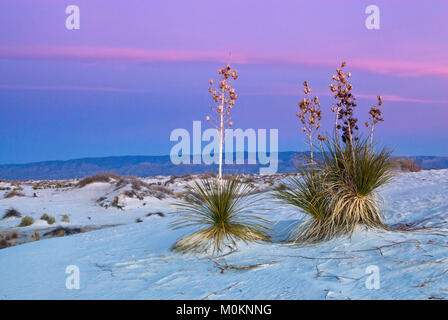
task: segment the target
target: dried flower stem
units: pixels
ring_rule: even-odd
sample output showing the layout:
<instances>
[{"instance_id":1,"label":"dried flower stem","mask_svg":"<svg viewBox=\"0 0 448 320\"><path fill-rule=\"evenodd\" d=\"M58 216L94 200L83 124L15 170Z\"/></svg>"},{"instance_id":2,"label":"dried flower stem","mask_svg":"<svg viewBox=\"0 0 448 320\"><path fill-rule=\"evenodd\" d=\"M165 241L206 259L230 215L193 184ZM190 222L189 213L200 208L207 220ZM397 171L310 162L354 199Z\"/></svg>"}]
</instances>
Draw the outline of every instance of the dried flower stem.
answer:
<instances>
[{"instance_id":1,"label":"dried flower stem","mask_svg":"<svg viewBox=\"0 0 448 320\"><path fill-rule=\"evenodd\" d=\"M234 105L237 95L234 90L230 85L230 81L238 79L237 70L231 70L231 68L228 64L227 66L218 70L219 79L217 80L218 86L214 86L213 80L210 80L210 85L209 92L212 96L215 105L210 107L215 117L213 122L219 133L219 171L218 177L221 182L222 181L223 146L224 142L224 129L226 125L232 126L232 120L231 122L230 112ZM211 116L206 116L207 121L212 121Z\"/></svg>"},{"instance_id":2,"label":"dried flower stem","mask_svg":"<svg viewBox=\"0 0 448 320\"><path fill-rule=\"evenodd\" d=\"M378 103L376 106L372 106L369 112L370 117L369 118L370 123L368 122L365 123L366 127L369 127L370 124L370 144L372 147L373 143L373 138L375 126L377 123L384 120L382 117L382 111L380 107L383 103L381 95L376 98L378 99Z\"/></svg>"},{"instance_id":3,"label":"dried flower stem","mask_svg":"<svg viewBox=\"0 0 448 320\"><path fill-rule=\"evenodd\" d=\"M304 92L307 97L302 99L298 104L300 111L296 114L298 118L299 117L302 124L303 125L302 130L305 134L306 138L308 139L308 143L310 147L310 169L312 172L314 168L313 137L315 132L319 129L320 125L321 115L320 105L317 95L312 100L310 93L311 89L308 85L307 80L303 84L305 88ZM318 139L324 138L319 135Z\"/></svg>"}]
</instances>

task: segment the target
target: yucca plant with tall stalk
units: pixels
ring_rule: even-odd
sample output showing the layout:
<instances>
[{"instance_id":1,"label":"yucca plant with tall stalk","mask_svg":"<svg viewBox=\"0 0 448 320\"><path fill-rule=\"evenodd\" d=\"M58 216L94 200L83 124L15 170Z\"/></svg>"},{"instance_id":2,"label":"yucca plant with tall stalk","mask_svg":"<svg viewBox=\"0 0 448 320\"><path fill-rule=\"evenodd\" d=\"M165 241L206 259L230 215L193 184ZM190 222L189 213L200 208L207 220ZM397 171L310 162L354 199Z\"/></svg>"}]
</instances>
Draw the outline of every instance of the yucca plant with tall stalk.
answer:
<instances>
[{"instance_id":1,"label":"yucca plant with tall stalk","mask_svg":"<svg viewBox=\"0 0 448 320\"><path fill-rule=\"evenodd\" d=\"M275 197L285 203L295 206L311 218L294 229L290 236L291 241L303 243L327 240L340 235L352 233L359 224L372 228L388 228L383 221L380 207L381 201L378 189L390 181L392 164L390 151L384 148L376 152L372 141L373 129L368 140L354 134L358 128L357 123L358 119L354 117L355 98L351 92L353 88L348 80L352 75L341 70L347 65L344 61L333 78L337 85L329 85L337 102L332 111L336 112L334 133L334 137L330 140L319 135L322 151L322 160L313 168L300 172L299 176L291 179L277 189L274 193ZM372 124L383 120L377 108L372 110L368 113L376 120ZM379 96L379 106L383 102ZM339 138L339 128L342 132Z\"/></svg>"},{"instance_id":2,"label":"yucca plant with tall stalk","mask_svg":"<svg viewBox=\"0 0 448 320\"><path fill-rule=\"evenodd\" d=\"M231 83L238 79L237 71L231 69L230 65L218 70L219 79L215 82L211 79L209 91L213 98L212 115L205 118L214 124L219 134L219 154L218 165L219 169L217 177L204 178L197 181L182 194L181 200L175 203L180 212L172 227L176 229L186 227L195 227L199 229L177 241L173 247L178 250L185 251L211 251L215 253L221 252L226 247L236 245L237 240L247 241L255 241L268 240L268 221L262 217L262 214L254 212L255 206L259 203L253 195L256 191L254 187L241 181L239 176L224 178L222 174L223 153L225 126L232 126L231 115L237 96L235 89L231 87Z\"/></svg>"},{"instance_id":3,"label":"yucca plant with tall stalk","mask_svg":"<svg viewBox=\"0 0 448 320\"><path fill-rule=\"evenodd\" d=\"M210 107L212 111L212 116L206 116L206 120L212 122L217 130L219 135L218 170L219 179L222 180L223 149L224 143L225 127L227 126L231 127L233 124L231 120L231 111L234 107L237 96L235 89L231 87L232 82L238 79L237 70L232 70L229 64L227 66L218 70L218 79L215 83L212 79L209 82L210 85L209 90L214 104Z\"/></svg>"},{"instance_id":4,"label":"yucca plant with tall stalk","mask_svg":"<svg viewBox=\"0 0 448 320\"><path fill-rule=\"evenodd\" d=\"M183 211L171 226L175 229L189 227L195 227L199 229L175 242L174 249L182 251L191 251L219 253L226 247L235 247L238 240L246 242L255 241L264 241L269 239L269 222L263 216L262 211L258 206L259 200L254 194L254 187L242 182L238 175L220 180L215 178L204 178L197 181L182 194L182 200L173 204Z\"/></svg>"}]
</instances>

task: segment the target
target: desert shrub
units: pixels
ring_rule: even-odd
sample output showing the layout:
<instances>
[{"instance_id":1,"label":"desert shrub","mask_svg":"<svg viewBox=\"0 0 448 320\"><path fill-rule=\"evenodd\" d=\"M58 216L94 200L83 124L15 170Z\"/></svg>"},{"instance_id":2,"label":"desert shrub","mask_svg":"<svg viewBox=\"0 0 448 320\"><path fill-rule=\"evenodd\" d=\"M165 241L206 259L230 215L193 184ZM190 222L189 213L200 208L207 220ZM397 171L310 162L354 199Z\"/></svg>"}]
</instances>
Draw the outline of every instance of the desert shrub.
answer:
<instances>
[{"instance_id":1,"label":"desert shrub","mask_svg":"<svg viewBox=\"0 0 448 320\"><path fill-rule=\"evenodd\" d=\"M4 197L5 199L8 198L17 197L15 196L20 197L26 196L24 194L18 191L14 190L11 191L6 193L5 193Z\"/></svg>"},{"instance_id":2,"label":"desert shrub","mask_svg":"<svg viewBox=\"0 0 448 320\"><path fill-rule=\"evenodd\" d=\"M13 239L17 239L18 237L18 232L16 231L11 231L13 232L9 232L5 237L5 240L8 241L12 240Z\"/></svg>"},{"instance_id":3,"label":"desert shrub","mask_svg":"<svg viewBox=\"0 0 448 320\"><path fill-rule=\"evenodd\" d=\"M49 215L45 213L46 214L44 214L39 218L42 220L43 220L47 221L48 225L49 223L50 225L55 223L56 222L54 217L53 216L49 216Z\"/></svg>"},{"instance_id":4,"label":"desert shrub","mask_svg":"<svg viewBox=\"0 0 448 320\"><path fill-rule=\"evenodd\" d=\"M79 181L76 185L76 187L81 188L87 185L98 182L103 182L108 183L106 182L111 182L111 180L120 180L120 176L113 173L105 172L101 172L103 173L99 173L92 176L86 177Z\"/></svg>"},{"instance_id":5,"label":"desert shrub","mask_svg":"<svg viewBox=\"0 0 448 320\"><path fill-rule=\"evenodd\" d=\"M17 210L13 208L9 208L11 209L7 209L5 214L3 215L2 219L11 218L20 218L22 216L20 212Z\"/></svg>"},{"instance_id":6,"label":"desert shrub","mask_svg":"<svg viewBox=\"0 0 448 320\"><path fill-rule=\"evenodd\" d=\"M161 200L167 197L167 195L173 195L174 193L169 189L163 186L154 184L150 184L146 183L138 178L130 176L121 177L116 184L116 190L124 187L130 185L132 190L126 190L123 194L128 197L134 198L138 198L139 200L143 200L145 196L150 196L155 197Z\"/></svg>"},{"instance_id":7,"label":"desert shrub","mask_svg":"<svg viewBox=\"0 0 448 320\"><path fill-rule=\"evenodd\" d=\"M17 226L20 227L24 227L32 225L34 223L34 219L33 218L29 216L26 216L22 218L21 223Z\"/></svg>"},{"instance_id":8,"label":"desert shrub","mask_svg":"<svg viewBox=\"0 0 448 320\"><path fill-rule=\"evenodd\" d=\"M79 233L83 233L86 232L86 229L82 228L70 228L60 227L60 226L43 234L44 237L49 237L71 235Z\"/></svg>"},{"instance_id":9,"label":"desert shrub","mask_svg":"<svg viewBox=\"0 0 448 320\"><path fill-rule=\"evenodd\" d=\"M422 168L418 163L416 160L409 158L394 158L393 160L393 164L394 168L400 171L405 172L418 172L422 170Z\"/></svg>"},{"instance_id":10,"label":"desert shrub","mask_svg":"<svg viewBox=\"0 0 448 320\"><path fill-rule=\"evenodd\" d=\"M122 207L119 203L119 197L117 196L115 196L112 202L112 206L116 207L120 209L123 209L123 205Z\"/></svg>"},{"instance_id":11,"label":"desert shrub","mask_svg":"<svg viewBox=\"0 0 448 320\"><path fill-rule=\"evenodd\" d=\"M70 221L69 216L65 214L65 215L62 216L62 222L70 223Z\"/></svg>"},{"instance_id":12,"label":"desert shrub","mask_svg":"<svg viewBox=\"0 0 448 320\"><path fill-rule=\"evenodd\" d=\"M203 252L211 250L214 254L220 252L226 246L235 246L237 240L250 241L258 241L270 239L267 233L270 229L267 220L263 218L261 213L254 213L254 209L259 202L255 197L249 198L252 188L248 185L241 182L239 175L228 179L205 178L193 183L182 196L182 199L173 204L180 209L180 214L172 225L174 229L193 226L200 229L184 237L174 244L173 248L182 251L190 250Z\"/></svg>"},{"instance_id":13,"label":"desert shrub","mask_svg":"<svg viewBox=\"0 0 448 320\"><path fill-rule=\"evenodd\" d=\"M7 241L3 239L4 240L0 240L0 249L7 248L9 246L8 241Z\"/></svg>"},{"instance_id":14,"label":"desert shrub","mask_svg":"<svg viewBox=\"0 0 448 320\"><path fill-rule=\"evenodd\" d=\"M155 215L159 216L160 217L165 217L165 214L161 212L151 212L153 213L149 213L145 216L149 217Z\"/></svg>"},{"instance_id":15,"label":"desert shrub","mask_svg":"<svg viewBox=\"0 0 448 320\"><path fill-rule=\"evenodd\" d=\"M150 190L149 194L159 199L160 200L164 199L168 196L167 195L171 196L174 195L174 192L167 188L163 186L157 185L152 185L150 189Z\"/></svg>"},{"instance_id":16,"label":"desert shrub","mask_svg":"<svg viewBox=\"0 0 448 320\"><path fill-rule=\"evenodd\" d=\"M200 176L199 174L199 178L214 178L218 176L215 173L211 172L205 172L204 174L203 172Z\"/></svg>"},{"instance_id":17,"label":"desert shrub","mask_svg":"<svg viewBox=\"0 0 448 320\"><path fill-rule=\"evenodd\" d=\"M108 197L103 196L99 198L95 201L97 202L98 202L98 203L103 201L108 199L106 198Z\"/></svg>"},{"instance_id":18,"label":"desert shrub","mask_svg":"<svg viewBox=\"0 0 448 320\"><path fill-rule=\"evenodd\" d=\"M33 234L31 239L33 240L31 241L38 241L40 240L40 236L39 232L35 231L34 234Z\"/></svg>"}]
</instances>

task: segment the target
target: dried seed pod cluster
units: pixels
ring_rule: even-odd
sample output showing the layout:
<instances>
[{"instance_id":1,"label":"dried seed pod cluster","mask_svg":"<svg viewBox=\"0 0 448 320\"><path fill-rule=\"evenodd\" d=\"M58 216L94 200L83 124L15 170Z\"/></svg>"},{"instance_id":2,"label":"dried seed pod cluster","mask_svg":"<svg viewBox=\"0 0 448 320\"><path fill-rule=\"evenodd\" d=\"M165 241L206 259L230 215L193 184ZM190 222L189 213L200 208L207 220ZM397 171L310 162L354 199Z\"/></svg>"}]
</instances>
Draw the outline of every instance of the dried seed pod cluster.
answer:
<instances>
[{"instance_id":1,"label":"dried seed pod cluster","mask_svg":"<svg viewBox=\"0 0 448 320\"><path fill-rule=\"evenodd\" d=\"M333 91L336 104L331 110L336 113L335 120L335 130L342 130L342 139L345 144L348 140L351 144L353 139L355 140L358 138L353 136L354 131L358 129L357 123L358 119L354 117L354 108L358 105L355 103L356 99L351 92L353 87L349 80L352 77L350 72L346 73L342 70L346 66L346 62L342 62L341 67L336 69L337 74L332 76L333 82L329 85L332 93ZM341 119L342 124L338 123Z\"/></svg>"},{"instance_id":2,"label":"dried seed pod cluster","mask_svg":"<svg viewBox=\"0 0 448 320\"><path fill-rule=\"evenodd\" d=\"M322 112L320 108L319 100L317 96L311 97L311 89L308 85L307 80L303 84L304 88L305 98L298 102L299 110L295 115L300 119L302 126L302 130L308 138L308 142L310 146L311 164L313 161L313 137L315 132L319 129L320 125L319 121L321 121L322 117ZM322 138L319 134L318 138L319 140Z\"/></svg>"},{"instance_id":3,"label":"dried seed pod cluster","mask_svg":"<svg viewBox=\"0 0 448 320\"><path fill-rule=\"evenodd\" d=\"M377 105L371 107L371 108L369 112L369 121L364 123L366 127L370 127L370 142L372 145L373 141L373 136L375 125L379 122L381 122L385 120L382 116L382 111L380 107L383 105L382 96L377 96L378 101Z\"/></svg>"},{"instance_id":4,"label":"dried seed pod cluster","mask_svg":"<svg viewBox=\"0 0 448 320\"><path fill-rule=\"evenodd\" d=\"M215 120L215 125L220 128L221 117L223 118L224 124L228 124L232 127L232 123L230 119L230 112L234 105L237 98L237 94L235 93L235 89L231 87L230 82L238 79L237 70L232 70L228 64L227 66L218 70L218 75L219 77L216 86L213 80L209 81L210 85L209 92L212 96L214 105L210 107L216 116L215 118L208 116L206 118L207 121Z\"/></svg>"}]
</instances>

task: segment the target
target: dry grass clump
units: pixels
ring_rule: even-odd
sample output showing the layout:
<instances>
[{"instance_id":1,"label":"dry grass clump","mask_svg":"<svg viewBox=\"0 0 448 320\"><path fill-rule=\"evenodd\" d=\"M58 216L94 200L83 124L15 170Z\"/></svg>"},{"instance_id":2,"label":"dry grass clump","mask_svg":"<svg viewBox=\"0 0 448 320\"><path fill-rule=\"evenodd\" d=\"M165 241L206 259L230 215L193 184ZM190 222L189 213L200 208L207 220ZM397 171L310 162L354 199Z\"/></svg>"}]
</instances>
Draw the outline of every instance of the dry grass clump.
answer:
<instances>
[{"instance_id":1,"label":"dry grass clump","mask_svg":"<svg viewBox=\"0 0 448 320\"><path fill-rule=\"evenodd\" d=\"M418 172L424 169L418 164L416 160L409 158L395 158L394 160L393 158L393 163L394 169L404 172Z\"/></svg>"},{"instance_id":2,"label":"dry grass clump","mask_svg":"<svg viewBox=\"0 0 448 320\"><path fill-rule=\"evenodd\" d=\"M79 181L76 185L76 187L81 188L93 183L102 182L107 183L112 181L113 180L120 180L120 176L113 173L105 172L101 172L103 173L99 173L92 176L86 177Z\"/></svg>"},{"instance_id":3,"label":"dry grass clump","mask_svg":"<svg viewBox=\"0 0 448 320\"><path fill-rule=\"evenodd\" d=\"M271 229L267 226L268 222L261 214L253 212L259 202L255 197L249 198L252 188L248 185L241 182L239 175L228 179L204 178L195 182L182 196L182 200L173 204L180 209L180 215L172 226L176 229L186 227L198 227L199 229L177 241L173 249L184 251L190 250L202 252L211 251L215 253L221 252L225 247L235 247L237 239L245 242L269 240L267 232Z\"/></svg>"},{"instance_id":4,"label":"dry grass clump","mask_svg":"<svg viewBox=\"0 0 448 320\"><path fill-rule=\"evenodd\" d=\"M40 236L39 232L35 231L31 238L31 241L39 241L41 239Z\"/></svg>"},{"instance_id":5,"label":"dry grass clump","mask_svg":"<svg viewBox=\"0 0 448 320\"><path fill-rule=\"evenodd\" d=\"M52 216L47 215L49 214L44 213L40 218L40 219L46 221L49 225L50 223L50 225L55 223L56 221L54 217Z\"/></svg>"},{"instance_id":6,"label":"dry grass clump","mask_svg":"<svg viewBox=\"0 0 448 320\"><path fill-rule=\"evenodd\" d=\"M22 216L20 212L17 210L13 208L9 208L11 209L7 209L5 213L2 218L2 219L13 218L20 218Z\"/></svg>"},{"instance_id":7,"label":"dry grass clump","mask_svg":"<svg viewBox=\"0 0 448 320\"><path fill-rule=\"evenodd\" d=\"M69 223L70 223L70 220L68 215L66 214L65 213L62 217L62 222Z\"/></svg>"},{"instance_id":8,"label":"dry grass clump","mask_svg":"<svg viewBox=\"0 0 448 320\"><path fill-rule=\"evenodd\" d=\"M5 199L15 197L23 197L26 195L24 194L23 193L16 190L12 190L12 191L5 193L4 197Z\"/></svg>"},{"instance_id":9,"label":"dry grass clump","mask_svg":"<svg viewBox=\"0 0 448 320\"><path fill-rule=\"evenodd\" d=\"M4 239L0 239L0 249L3 249L8 247L9 245L8 241L7 241Z\"/></svg>"},{"instance_id":10,"label":"dry grass clump","mask_svg":"<svg viewBox=\"0 0 448 320\"><path fill-rule=\"evenodd\" d=\"M120 178L116 185L116 190L117 190L126 186L129 185L131 186L131 190L128 190L123 193L126 197L137 198L142 201L146 196L150 196L158 198L160 200L165 198L169 195L175 194L169 189L163 186L155 184L148 184L136 177L130 176L126 176Z\"/></svg>"},{"instance_id":11,"label":"dry grass clump","mask_svg":"<svg viewBox=\"0 0 448 320\"><path fill-rule=\"evenodd\" d=\"M32 225L34 223L34 219L33 218L29 216L26 216L22 218L21 223L17 226L20 227L24 227Z\"/></svg>"},{"instance_id":12,"label":"dry grass clump","mask_svg":"<svg viewBox=\"0 0 448 320\"><path fill-rule=\"evenodd\" d=\"M43 234L44 237L55 237L53 236L62 237L68 235L74 235L72 234L82 233L86 232L86 229L82 228L70 228L58 227L54 229Z\"/></svg>"},{"instance_id":13,"label":"dry grass clump","mask_svg":"<svg viewBox=\"0 0 448 320\"><path fill-rule=\"evenodd\" d=\"M4 240L9 241L13 239L18 239L18 232L16 231L12 231L10 232L6 235Z\"/></svg>"}]
</instances>

